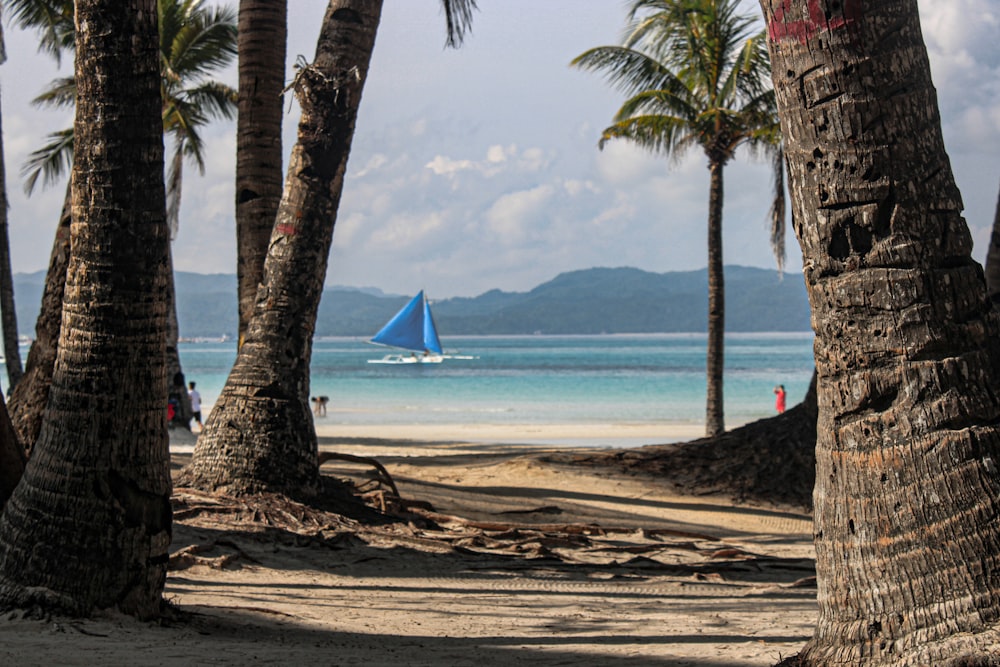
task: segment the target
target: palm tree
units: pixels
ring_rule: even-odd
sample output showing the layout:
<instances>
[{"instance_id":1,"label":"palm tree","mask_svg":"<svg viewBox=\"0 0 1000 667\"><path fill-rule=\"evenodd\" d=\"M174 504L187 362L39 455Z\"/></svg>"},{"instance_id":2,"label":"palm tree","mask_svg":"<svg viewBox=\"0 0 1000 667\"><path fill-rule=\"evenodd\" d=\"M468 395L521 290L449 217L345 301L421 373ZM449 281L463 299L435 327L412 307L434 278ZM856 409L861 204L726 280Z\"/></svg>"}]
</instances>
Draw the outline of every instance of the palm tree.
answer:
<instances>
[{"instance_id":1,"label":"palm tree","mask_svg":"<svg viewBox=\"0 0 1000 667\"><path fill-rule=\"evenodd\" d=\"M164 132L174 140L167 177L168 212L172 234L177 233L184 159L191 159L203 175L205 167L203 142L200 131L213 120L233 118L236 112L237 92L229 86L210 78L212 74L229 66L237 55L237 25L235 12L227 6L205 8L203 0L159 0L157 4L160 48L162 111ZM14 20L20 27L42 31L41 46L57 56L73 44L73 0L6 0L13 12ZM50 134L48 144L31 154L25 167L26 187L31 193L40 178L46 183L58 180L72 162L73 130L65 129ZM56 80L33 101L40 106L71 107L75 102L76 86L74 77L63 77Z\"/></svg>"},{"instance_id":2,"label":"palm tree","mask_svg":"<svg viewBox=\"0 0 1000 667\"><path fill-rule=\"evenodd\" d=\"M258 285L262 282L264 260L282 193L282 122L287 33L287 0L240 0L238 37L239 65L239 110L237 124L236 205L236 225L238 252L239 346L244 341L246 329L252 316Z\"/></svg>"},{"instance_id":3,"label":"palm tree","mask_svg":"<svg viewBox=\"0 0 1000 667\"><path fill-rule=\"evenodd\" d=\"M169 455L164 406L166 399L164 352L166 314L163 296L169 274L159 70L154 0L76 0L77 21L88 28L77 33L76 76L79 85L75 126L76 146L72 180L74 225L62 329L46 418L35 451L0 518L0 607L35 608L85 615L97 609L113 609L147 619L159 615L171 532Z\"/></svg>"},{"instance_id":4,"label":"palm tree","mask_svg":"<svg viewBox=\"0 0 1000 667\"><path fill-rule=\"evenodd\" d=\"M0 131L0 328L2 328L3 348L6 361L9 388L13 388L19 381L23 373L18 344L18 337L10 256L8 225L8 208L6 182L6 172L2 136ZM1 26L0 29L0 65L6 61L5 43Z\"/></svg>"},{"instance_id":5,"label":"palm tree","mask_svg":"<svg viewBox=\"0 0 1000 667\"><path fill-rule=\"evenodd\" d=\"M159 23L163 131L173 138L173 150L168 173L168 212L172 233L177 231L184 158L190 159L204 173L204 145L199 131L216 118L231 118L236 108L236 91L209 78L212 73L227 66L236 55L236 15L228 8L205 9L200 0L160 0L157 4ZM61 223L57 233L36 328L36 340L29 351L24 382L19 384L11 398L11 416L23 441L29 450L38 434L58 338L65 264L69 238ZM73 26L73 3L68 0L8 0L19 26L42 30L42 46L59 57L61 50L72 46ZM28 192L41 180L48 183L56 181L72 163L73 130L67 129L51 134L46 145L32 154L26 168ZM168 375L172 392L187 408L182 414L190 413L177 348L177 328L172 279L168 288ZM75 101L76 87L73 76L56 80L36 101L42 105L71 106Z\"/></svg>"},{"instance_id":6,"label":"palm tree","mask_svg":"<svg viewBox=\"0 0 1000 667\"><path fill-rule=\"evenodd\" d=\"M723 393L724 341L724 284L722 250L723 170L740 146L777 156L780 138L772 91L767 83L770 72L764 32L755 30L755 20L737 15L737 0L632 0L628 34L622 46L603 46L586 51L571 62L573 66L602 73L629 97L615 115L615 123L603 131L599 147L614 139L626 139L650 151L679 159L689 148L700 147L708 159L710 182L708 226L708 317L706 434L711 437L724 432ZM783 239L783 208L775 205L772 209L773 242ZM776 182L781 184L781 158L775 158Z\"/></svg>"},{"instance_id":7,"label":"palm tree","mask_svg":"<svg viewBox=\"0 0 1000 667\"><path fill-rule=\"evenodd\" d=\"M330 0L322 25L314 62L299 68L293 87L302 109L297 142L291 154L285 187L269 243L262 282L256 294L253 315L226 384L206 422L185 475L185 482L201 488L222 490L235 494L272 491L304 496L317 491L319 479L317 440L308 402L312 340L355 123L381 13L382 0ZM456 44L472 16L473 0L445 0L450 41Z\"/></svg>"},{"instance_id":8,"label":"palm tree","mask_svg":"<svg viewBox=\"0 0 1000 667\"><path fill-rule=\"evenodd\" d=\"M763 0L789 173L796 234L802 249L815 333L818 403L814 534L820 615L813 639L786 665L997 665L1000 650L1000 406L1000 320L989 301L982 269L971 257L972 242L942 136L937 99L923 42L917 0L869 0L862 2Z\"/></svg>"}]
</instances>

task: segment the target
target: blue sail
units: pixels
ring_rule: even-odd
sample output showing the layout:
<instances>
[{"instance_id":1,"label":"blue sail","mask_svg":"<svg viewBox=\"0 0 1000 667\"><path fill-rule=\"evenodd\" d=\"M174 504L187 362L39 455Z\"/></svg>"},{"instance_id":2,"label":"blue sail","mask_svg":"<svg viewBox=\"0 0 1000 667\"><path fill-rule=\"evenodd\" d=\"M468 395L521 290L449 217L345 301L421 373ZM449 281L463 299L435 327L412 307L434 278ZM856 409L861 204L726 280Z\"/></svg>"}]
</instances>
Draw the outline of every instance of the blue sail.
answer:
<instances>
[{"instance_id":1,"label":"blue sail","mask_svg":"<svg viewBox=\"0 0 1000 667\"><path fill-rule=\"evenodd\" d=\"M442 348L431 313L429 305L422 290L393 317L371 340L374 343L397 347L415 351L429 351L441 354Z\"/></svg>"},{"instance_id":2,"label":"blue sail","mask_svg":"<svg viewBox=\"0 0 1000 667\"><path fill-rule=\"evenodd\" d=\"M423 341L425 349L440 354L444 353L437 332L435 323L430 309L430 305L428 300L424 297L423 302Z\"/></svg>"}]
</instances>

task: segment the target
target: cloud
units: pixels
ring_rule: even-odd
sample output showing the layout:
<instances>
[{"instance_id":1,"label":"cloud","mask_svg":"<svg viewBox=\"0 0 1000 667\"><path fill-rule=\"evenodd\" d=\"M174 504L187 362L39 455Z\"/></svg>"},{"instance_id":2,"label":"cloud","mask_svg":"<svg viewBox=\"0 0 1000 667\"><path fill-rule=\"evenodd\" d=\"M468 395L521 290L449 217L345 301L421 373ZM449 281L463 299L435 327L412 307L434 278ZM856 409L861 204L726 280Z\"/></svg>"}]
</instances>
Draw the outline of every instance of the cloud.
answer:
<instances>
[{"instance_id":1,"label":"cloud","mask_svg":"<svg viewBox=\"0 0 1000 667\"><path fill-rule=\"evenodd\" d=\"M370 235L367 245L383 245L387 247L397 248L407 254L411 254L415 250L435 241L435 236L441 232L444 226L444 220L441 214L432 213L411 215L403 214L397 214L386 224L381 226Z\"/></svg>"},{"instance_id":2,"label":"cloud","mask_svg":"<svg viewBox=\"0 0 1000 667\"><path fill-rule=\"evenodd\" d=\"M498 242L509 245L520 243L536 235L535 230L544 223L545 208L552 198L555 190L552 186L546 184L527 190L506 194L498 198L486 214L487 229Z\"/></svg>"},{"instance_id":3,"label":"cloud","mask_svg":"<svg viewBox=\"0 0 1000 667\"><path fill-rule=\"evenodd\" d=\"M506 148L499 145L492 145L487 150L486 158L489 163L501 163L506 161L508 156L508 151L512 152L516 150L513 146Z\"/></svg>"},{"instance_id":4,"label":"cloud","mask_svg":"<svg viewBox=\"0 0 1000 667\"><path fill-rule=\"evenodd\" d=\"M437 176L454 177L463 172L474 172L487 177L493 177L500 174L518 172L538 172L546 168L550 162L542 148L533 147L521 151L515 144L503 145L494 144L487 147L482 157L477 159L463 158L455 158L438 154L424 166Z\"/></svg>"},{"instance_id":5,"label":"cloud","mask_svg":"<svg viewBox=\"0 0 1000 667\"><path fill-rule=\"evenodd\" d=\"M459 172L473 169L475 166L473 162L467 159L455 160L438 154L434 159L427 163L426 167L439 176L451 176Z\"/></svg>"},{"instance_id":6,"label":"cloud","mask_svg":"<svg viewBox=\"0 0 1000 667\"><path fill-rule=\"evenodd\" d=\"M388 159L384 154L376 153L370 157L364 165L352 175L356 178L363 178L376 171L380 168L388 163Z\"/></svg>"},{"instance_id":7,"label":"cloud","mask_svg":"<svg viewBox=\"0 0 1000 667\"><path fill-rule=\"evenodd\" d=\"M949 2L923 3L920 8L922 26L943 117L945 136L951 149L995 151L1000 138L1000 51L997 47L997 37L1000 32L1000 8L995 0L949 0Z\"/></svg>"}]
</instances>

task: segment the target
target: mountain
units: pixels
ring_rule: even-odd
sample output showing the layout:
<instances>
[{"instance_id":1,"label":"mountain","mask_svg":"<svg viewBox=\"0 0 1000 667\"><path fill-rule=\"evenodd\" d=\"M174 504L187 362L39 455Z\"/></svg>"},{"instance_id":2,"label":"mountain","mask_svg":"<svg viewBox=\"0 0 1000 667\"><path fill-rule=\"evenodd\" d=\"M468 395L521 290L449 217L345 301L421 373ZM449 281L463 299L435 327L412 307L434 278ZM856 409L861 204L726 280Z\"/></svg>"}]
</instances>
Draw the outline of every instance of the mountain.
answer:
<instances>
[{"instance_id":1,"label":"mountain","mask_svg":"<svg viewBox=\"0 0 1000 667\"><path fill-rule=\"evenodd\" d=\"M487 291L479 296L432 300L435 317L441 335L567 334L705 332L707 324L707 270L653 273L631 268L594 268L564 273L528 292ZM726 329L732 332L778 331L809 331L810 325L806 293L801 274L778 275L775 271L730 265L725 269L726 291ZM237 327L236 276L228 274L207 275L177 271L175 278L181 336L191 337L235 336ZM372 288L360 289L339 287L326 289L319 310L316 332L320 336L371 336L413 295L391 296ZM44 272L14 275L19 328L24 335L32 335L44 281Z\"/></svg>"}]
</instances>

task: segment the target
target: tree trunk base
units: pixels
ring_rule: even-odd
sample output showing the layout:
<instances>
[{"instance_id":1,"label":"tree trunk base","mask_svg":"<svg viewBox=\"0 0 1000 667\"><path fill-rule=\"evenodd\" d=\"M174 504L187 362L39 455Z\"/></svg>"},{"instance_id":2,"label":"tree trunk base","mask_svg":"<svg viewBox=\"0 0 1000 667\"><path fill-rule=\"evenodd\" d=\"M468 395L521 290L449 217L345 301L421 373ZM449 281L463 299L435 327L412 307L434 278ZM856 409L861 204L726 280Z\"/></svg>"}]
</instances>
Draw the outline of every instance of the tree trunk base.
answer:
<instances>
[{"instance_id":1,"label":"tree trunk base","mask_svg":"<svg viewBox=\"0 0 1000 667\"><path fill-rule=\"evenodd\" d=\"M800 653L782 660L774 667L826 667L832 664L848 664L860 667L923 667L927 666L944 667L1000 667L1000 630L993 628L977 634L963 633L956 634L939 641L913 646L911 650L898 653L879 652L871 646L861 647L845 647L841 650L831 646L824 651L811 650L811 643ZM860 649L868 658L859 658L855 649ZM817 652L823 654L814 657Z\"/></svg>"}]
</instances>

